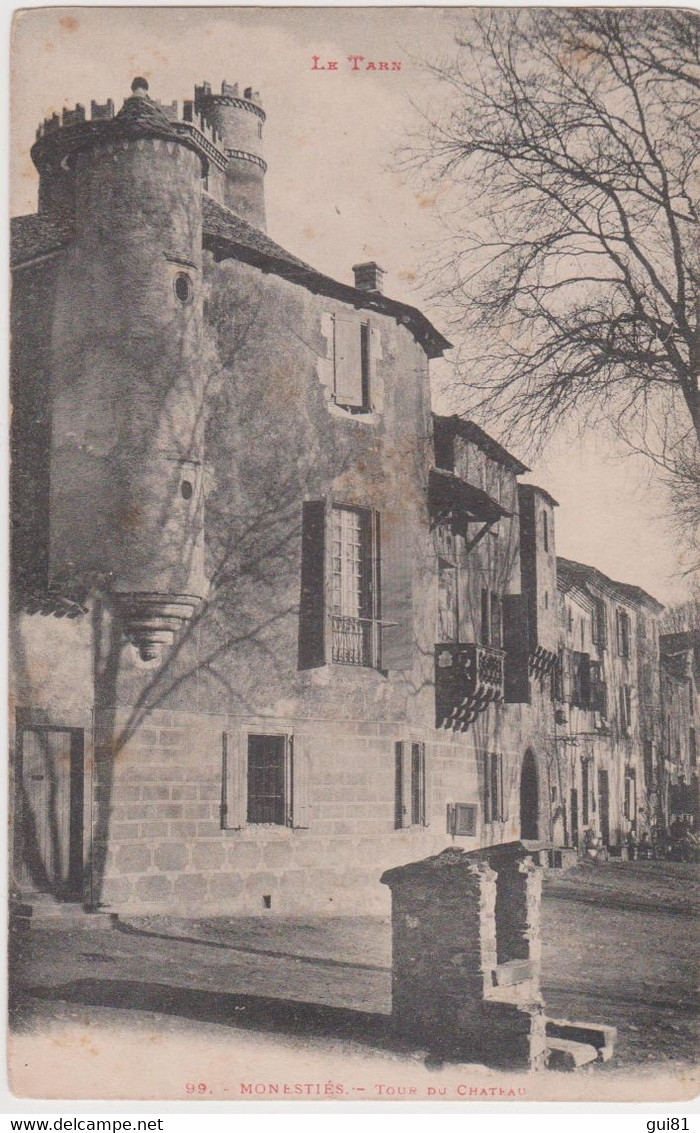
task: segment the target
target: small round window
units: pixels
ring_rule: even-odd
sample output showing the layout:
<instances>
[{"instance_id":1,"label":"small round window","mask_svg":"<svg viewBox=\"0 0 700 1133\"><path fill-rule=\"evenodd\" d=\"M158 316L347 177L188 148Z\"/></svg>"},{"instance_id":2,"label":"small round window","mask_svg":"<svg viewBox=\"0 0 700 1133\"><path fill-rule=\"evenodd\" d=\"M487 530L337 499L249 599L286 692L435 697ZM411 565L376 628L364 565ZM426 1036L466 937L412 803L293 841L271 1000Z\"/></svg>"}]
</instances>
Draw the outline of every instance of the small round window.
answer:
<instances>
[{"instance_id":1,"label":"small round window","mask_svg":"<svg viewBox=\"0 0 700 1133\"><path fill-rule=\"evenodd\" d=\"M181 494L184 499L187 500L191 499L193 492L193 487L191 482L187 480L183 480L181 484Z\"/></svg>"},{"instance_id":2,"label":"small round window","mask_svg":"<svg viewBox=\"0 0 700 1133\"><path fill-rule=\"evenodd\" d=\"M193 293L193 288L191 278L185 273L180 273L175 277L174 288L177 299L184 304L191 301Z\"/></svg>"}]
</instances>

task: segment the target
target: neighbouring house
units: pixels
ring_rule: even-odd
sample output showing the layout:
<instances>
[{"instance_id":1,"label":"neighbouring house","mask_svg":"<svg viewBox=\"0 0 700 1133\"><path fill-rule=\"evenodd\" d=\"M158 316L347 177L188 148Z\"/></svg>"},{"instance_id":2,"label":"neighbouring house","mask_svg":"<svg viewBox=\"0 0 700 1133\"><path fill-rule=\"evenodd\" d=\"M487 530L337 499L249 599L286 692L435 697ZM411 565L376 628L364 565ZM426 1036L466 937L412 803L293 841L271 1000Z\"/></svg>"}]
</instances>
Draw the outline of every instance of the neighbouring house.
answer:
<instances>
[{"instance_id":1,"label":"neighbouring house","mask_svg":"<svg viewBox=\"0 0 700 1133\"><path fill-rule=\"evenodd\" d=\"M518 839L575 847L591 821L614 846L645 819L647 743L655 766L663 743L656 620L662 607L642 591L555 556L555 501L544 489L518 481L529 470L475 423L431 413L429 366L450 344L418 309L387 297L377 263L356 264L353 285L331 279L278 246L266 233L262 139L265 114L253 89L197 87L193 101L164 107L150 98L145 80L136 80L122 108L94 103L45 120L31 154L40 176L38 213L12 221L12 480L13 880L23 897L44 893L94 909L237 913L371 912L389 909L383 871L456 844L468 849Z\"/></svg>"}]
</instances>

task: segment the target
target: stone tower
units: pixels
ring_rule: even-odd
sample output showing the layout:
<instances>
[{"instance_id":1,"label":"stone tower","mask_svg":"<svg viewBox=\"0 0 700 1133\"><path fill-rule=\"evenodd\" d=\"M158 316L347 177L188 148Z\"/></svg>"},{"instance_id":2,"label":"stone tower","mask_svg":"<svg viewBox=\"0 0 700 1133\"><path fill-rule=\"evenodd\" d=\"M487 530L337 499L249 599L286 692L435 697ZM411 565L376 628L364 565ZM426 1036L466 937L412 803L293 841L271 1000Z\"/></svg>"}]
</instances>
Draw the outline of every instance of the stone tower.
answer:
<instances>
[{"instance_id":1,"label":"stone tower","mask_svg":"<svg viewBox=\"0 0 700 1133\"><path fill-rule=\"evenodd\" d=\"M73 215L74 233L62 264L56 290L51 343L51 435L49 549L50 584L65 593L97 589L109 595L126 634L145 661L154 657L205 597L202 465L203 460L202 289L202 180L214 146L196 127L177 121L148 96L146 81L138 78L117 117L99 113L87 122L82 108L44 126L31 154L41 174L43 211Z\"/></svg>"},{"instance_id":2,"label":"stone tower","mask_svg":"<svg viewBox=\"0 0 700 1133\"><path fill-rule=\"evenodd\" d=\"M231 85L223 81L220 94L212 94L210 83L204 82L201 87L195 87L194 109L221 136L227 160L224 178L223 203L235 213L263 231L266 227L264 188L264 178L267 166L263 158L262 133L266 116L261 106L259 93L247 87L240 97L238 84Z\"/></svg>"}]
</instances>

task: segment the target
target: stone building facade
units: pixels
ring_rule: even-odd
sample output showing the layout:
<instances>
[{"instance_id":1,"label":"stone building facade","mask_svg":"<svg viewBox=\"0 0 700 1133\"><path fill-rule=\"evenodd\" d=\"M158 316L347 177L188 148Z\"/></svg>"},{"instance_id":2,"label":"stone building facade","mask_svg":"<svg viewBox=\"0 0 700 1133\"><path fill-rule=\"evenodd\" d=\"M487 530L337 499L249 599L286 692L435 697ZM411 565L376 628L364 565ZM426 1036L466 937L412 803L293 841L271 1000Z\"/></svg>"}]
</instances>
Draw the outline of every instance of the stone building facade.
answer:
<instances>
[{"instance_id":1,"label":"stone building facade","mask_svg":"<svg viewBox=\"0 0 700 1133\"><path fill-rule=\"evenodd\" d=\"M633 703L630 734L617 723L604 742L599 709L556 695L560 658L579 648L560 617L568 600L590 623L596 596L557 570L553 500L544 489L517 483L526 467L475 424L431 413L429 363L450 345L420 311L385 296L377 264L356 264L353 286L326 277L276 244L265 232L263 132L265 116L257 93L224 83L219 95L205 83L184 106L160 106L138 79L119 113L111 103L56 114L41 126L31 154L40 174L39 212L13 221L13 387L12 570L14 885L25 895L39 891L95 909L242 912L343 912L387 909L381 872L456 843L468 849L522 838L563 845L572 842L572 792L583 790L578 767L567 780L558 757L562 731L600 734L599 763L610 783L610 840L621 839L626 828L616 809L631 770L641 782L643 714ZM652 626L660 606L636 590L628 636L630 652L605 679L635 681L641 616Z\"/></svg>"}]
</instances>

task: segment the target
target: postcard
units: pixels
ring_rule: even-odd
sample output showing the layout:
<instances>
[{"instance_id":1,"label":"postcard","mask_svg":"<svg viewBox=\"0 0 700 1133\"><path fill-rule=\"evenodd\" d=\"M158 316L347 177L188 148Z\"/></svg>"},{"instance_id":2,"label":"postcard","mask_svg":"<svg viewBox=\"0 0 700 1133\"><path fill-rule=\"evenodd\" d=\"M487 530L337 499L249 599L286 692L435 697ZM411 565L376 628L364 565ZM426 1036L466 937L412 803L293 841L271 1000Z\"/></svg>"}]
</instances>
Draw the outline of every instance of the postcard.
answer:
<instances>
[{"instance_id":1,"label":"postcard","mask_svg":"<svg viewBox=\"0 0 700 1133\"><path fill-rule=\"evenodd\" d=\"M697 334L697 14L685 9L57 7L17 11L12 44L10 1084L18 1098L160 1101L683 1101L697 1093L692 955L697 857Z\"/></svg>"}]
</instances>

